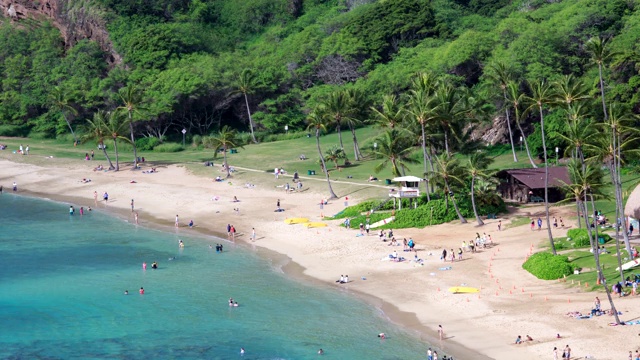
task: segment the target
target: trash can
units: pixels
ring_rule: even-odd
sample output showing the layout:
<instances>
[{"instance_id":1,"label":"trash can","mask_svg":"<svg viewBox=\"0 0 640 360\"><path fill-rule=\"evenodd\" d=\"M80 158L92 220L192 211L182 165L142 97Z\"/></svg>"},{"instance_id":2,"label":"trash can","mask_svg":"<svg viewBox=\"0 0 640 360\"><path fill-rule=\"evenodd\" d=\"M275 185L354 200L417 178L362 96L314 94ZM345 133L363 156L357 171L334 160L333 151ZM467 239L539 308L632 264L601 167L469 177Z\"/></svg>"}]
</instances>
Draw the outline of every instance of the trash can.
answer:
<instances>
[{"instance_id":1,"label":"trash can","mask_svg":"<svg viewBox=\"0 0 640 360\"><path fill-rule=\"evenodd\" d=\"M315 170L308 170L308 175L315 175Z\"/></svg>"},{"instance_id":2,"label":"trash can","mask_svg":"<svg viewBox=\"0 0 640 360\"><path fill-rule=\"evenodd\" d=\"M598 243L601 244L605 244L605 240L604 237L598 237Z\"/></svg>"},{"instance_id":3,"label":"trash can","mask_svg":"<svg viewBox=\"0 0 640 360\"><path fill-rule=\"evenodd\" d=\"M391 185L391 181L392 183L391 179L385 179L385 184L387 185Z\"/></svg>"},{"instance_id":4,"label":"trash can","mask_svg":"<svg viewBox=\"0 0 640 360\"><path fill-rule=\"evenodd\" d=\"M237 149L230 149L230 153L233 154L237 154L238 150L237 152Z\"/></svg>"}]
</instances>

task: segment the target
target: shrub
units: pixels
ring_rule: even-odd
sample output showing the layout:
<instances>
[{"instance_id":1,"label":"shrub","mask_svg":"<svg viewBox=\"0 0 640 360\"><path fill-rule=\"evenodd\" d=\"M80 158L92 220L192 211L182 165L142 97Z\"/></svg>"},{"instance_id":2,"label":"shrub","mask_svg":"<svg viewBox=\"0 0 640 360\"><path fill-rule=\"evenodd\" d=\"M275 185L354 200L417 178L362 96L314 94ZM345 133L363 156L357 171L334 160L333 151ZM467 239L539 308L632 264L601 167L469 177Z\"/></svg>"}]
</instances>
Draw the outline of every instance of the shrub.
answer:
<instances>
[{"instance_id":1,"label":"shrub","mask_svg":"<svg viewBox=\"0 0 640 360\"><path fill-rule=\"evenodd\" d=\"M24 137L28 135L29 129L27 126L9 125L0 125L0 136L13 137Z\"/></svg>"},{"instance_id":2,"label":"shrub","mask_svg":"<svg viewBox=\"0 0 640 360\"><path fill-rule=\"evenodd\" d=\"M200 135L194 135L192 138L192 144L194 147L198 147L203 144L203 137Z\"/></svg>"},{"instance_id":3,"label":"shrub","mask_svg":"<svg viewBox=\"0 0 640 360\"><path fill-rule=\"evenodd\" d=\"M178 152L183 150L183 148L181 144L177 143L164 143L154 147L153 151L158 152Z\"/></svg>"},{"instance_id":4,"label":"shrub","mask_svg":"<svg viewBox=\"0 0 640 360\"><path fill-rule=\"evenodd\" d=\"M573 248L589 247L591 246L588 234L587 229L570 229L567 233L567 237L573 241ZM608 234L600 233L599 232L598 237L604 239L605 243L610 241L612 239Z\"/></svg>"},{"instance_id":5,"label":"shrub","mask_svg":"<svg viewBox=\"0 0 640 360\"><path fill-rule=\"evenodd\" d=\"M161 140L155 137L141 137L143 138L136 139L135 143L138 151L151 151L157 146L161 144Z\"/></svg>"},{"instance_id":6,"label":"shrub","mask_svg":"<svg viewBox=\"0 0 640 360\"><path fill-rule=\"evenodd\" d=\"M526 270L539 279L550 280L554 280L573 273L574 265L570 263L567 256L559 255L552 255L551 253L541 252L532 255L522 266Z\"/></svg>"}]
</instances>

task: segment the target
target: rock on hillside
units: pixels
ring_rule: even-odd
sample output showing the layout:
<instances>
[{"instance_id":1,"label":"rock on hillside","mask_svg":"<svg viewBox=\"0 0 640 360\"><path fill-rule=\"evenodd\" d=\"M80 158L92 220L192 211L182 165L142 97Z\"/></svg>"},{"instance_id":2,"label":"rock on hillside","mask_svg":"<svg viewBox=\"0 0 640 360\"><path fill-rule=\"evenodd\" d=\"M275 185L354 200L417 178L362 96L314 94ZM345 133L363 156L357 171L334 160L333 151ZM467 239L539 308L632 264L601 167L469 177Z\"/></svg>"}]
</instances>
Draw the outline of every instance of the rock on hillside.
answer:
<instances>
[{"instance_id":1,"label":"rock on hillside","mask_svg":"<svg viewBox=\"0 0 640 360\"><path fill-rule=\"evenodd\" d=\"M44 17L52 21L53 25L59 29L64 39L65 46L69 48L81 40L88 39L97 42L103 51L108 54L107 60L110 65L122 63L122 58L114 49L105 25L105 21L101 18L99 9L87 7L87 2L79 2L75 3L71 0L39 0L34 1L24 0L0 0L0 13L18 23L27 19L40 20Z\"/></svg>"}]
</instances>

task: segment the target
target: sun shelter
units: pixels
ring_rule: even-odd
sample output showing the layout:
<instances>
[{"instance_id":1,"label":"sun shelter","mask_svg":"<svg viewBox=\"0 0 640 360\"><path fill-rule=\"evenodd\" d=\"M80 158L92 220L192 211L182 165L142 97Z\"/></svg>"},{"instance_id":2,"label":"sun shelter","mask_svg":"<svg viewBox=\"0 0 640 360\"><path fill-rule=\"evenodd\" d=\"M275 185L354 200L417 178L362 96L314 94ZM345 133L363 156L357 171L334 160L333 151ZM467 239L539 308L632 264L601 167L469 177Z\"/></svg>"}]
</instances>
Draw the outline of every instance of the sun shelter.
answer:
<instances>
[{"instance_id":1,"label":"sun shelter","mask_svg":"<svg viewBox=\"0 0 640 360\"><path fill-rule=\"evenodd\" d=\"M633 224L636 229L638 225L638 221L640 218L640 185L638 185L629 196L626 203L624 210L624 214L627 218L627 224Z\"/></svg>"},{"instance_id":2,"label":"sun shelter","mask_svg":"<svg viewBox=\"0 0 640 360\"><path fill-rule=\"evenodd\" d=\"M511 169L499 171L496 175L500 182L498 189L503 199L514 200L520 203L535 202L544 202L545 167L539 168ZM564 184L571 184L569 177L567 167L548 167L549 174L548 197L550 203L558 202L565 198L565 194L561 188Z\"/></svg>"},{"instance_id":3,"label":"sun shelter","mask_svg":"<svg viewBox=\"0 0 640 360\"><path fill-rule=\"evenodd\" d=\"M424 179L414 176L404 176L400 177L397 177L391 180L400 183L400 189L394 189L389 193L389 197L394 198L394 208L395 206L396 199L409 198L416 198L420 196L419 185ZM400 210L403 203L400 200Z\"/></svg>"}]
</instances>

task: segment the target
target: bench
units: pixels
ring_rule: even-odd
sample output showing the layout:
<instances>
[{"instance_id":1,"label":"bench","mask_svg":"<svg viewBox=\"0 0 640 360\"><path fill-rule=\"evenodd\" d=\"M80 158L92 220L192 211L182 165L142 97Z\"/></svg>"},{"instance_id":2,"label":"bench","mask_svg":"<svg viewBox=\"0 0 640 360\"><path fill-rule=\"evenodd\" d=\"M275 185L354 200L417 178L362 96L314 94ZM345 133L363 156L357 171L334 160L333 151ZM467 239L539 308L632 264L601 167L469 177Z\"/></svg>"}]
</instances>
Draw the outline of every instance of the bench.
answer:
<instances>
[{"instance_id":1,"label":"bench","mask_svg":"<svg viewBox=\"0 0 640 360\"><path fill-rule=\"evenodd\" d=\"M531 196L530 201L531 202L535 203L544 202L544 199L538 196Z\"/></svg>"}]
</instances>

